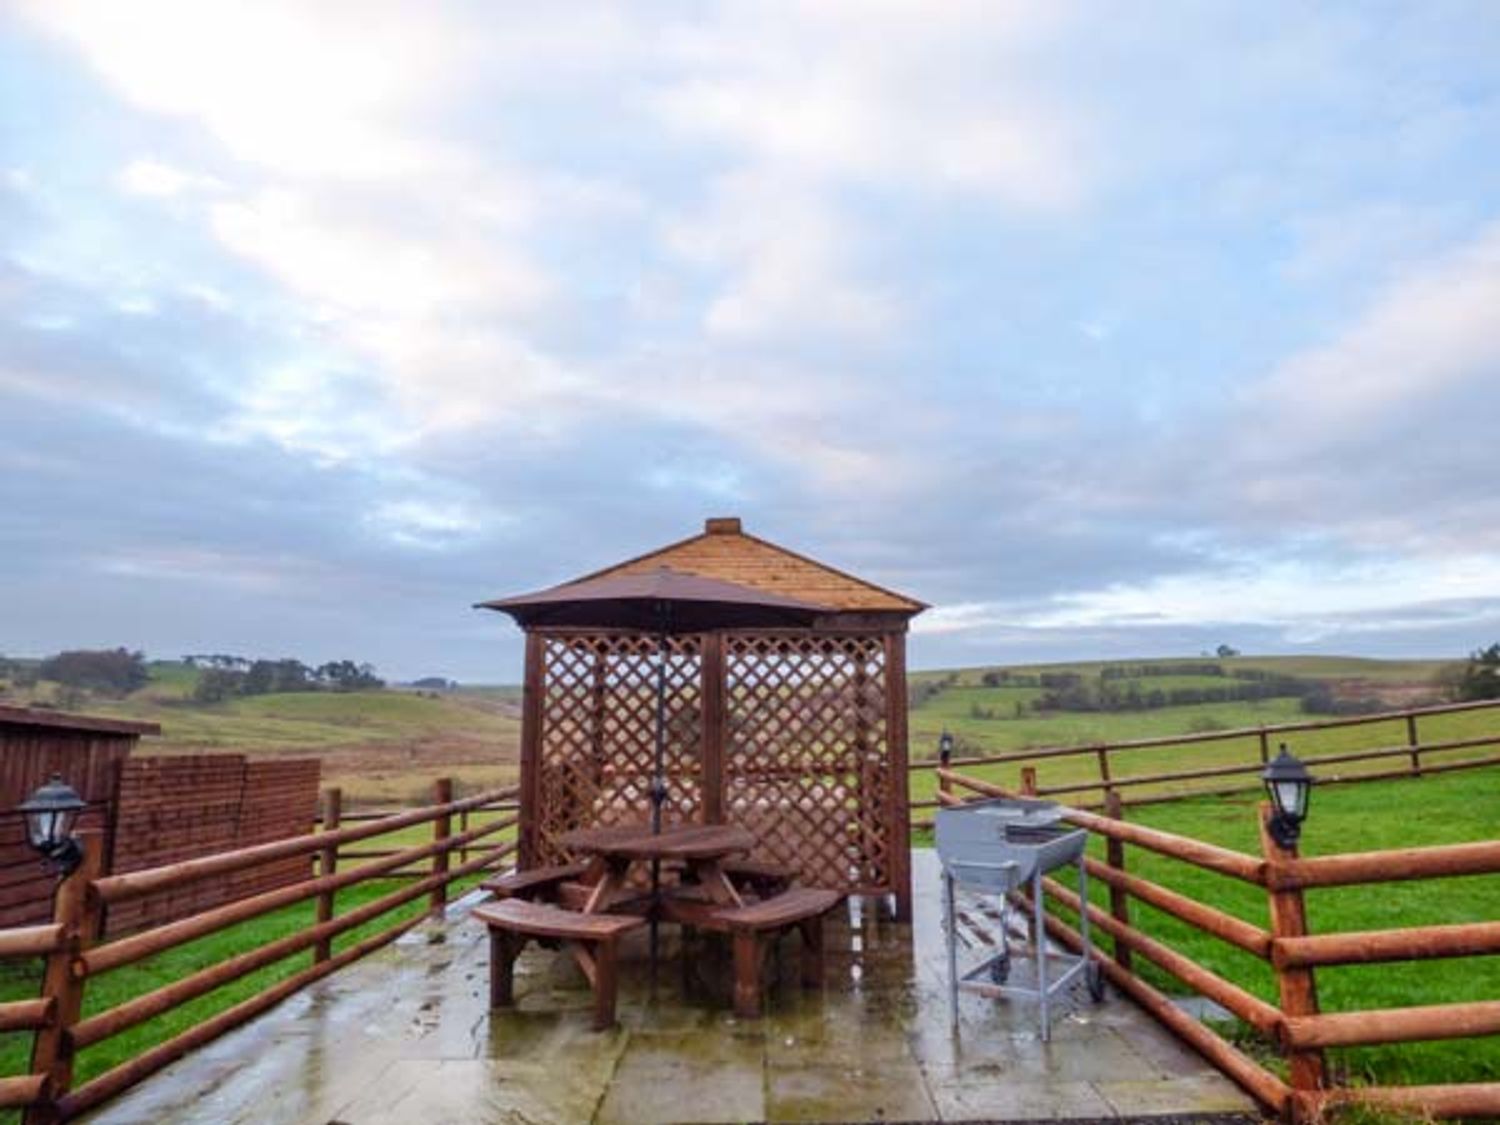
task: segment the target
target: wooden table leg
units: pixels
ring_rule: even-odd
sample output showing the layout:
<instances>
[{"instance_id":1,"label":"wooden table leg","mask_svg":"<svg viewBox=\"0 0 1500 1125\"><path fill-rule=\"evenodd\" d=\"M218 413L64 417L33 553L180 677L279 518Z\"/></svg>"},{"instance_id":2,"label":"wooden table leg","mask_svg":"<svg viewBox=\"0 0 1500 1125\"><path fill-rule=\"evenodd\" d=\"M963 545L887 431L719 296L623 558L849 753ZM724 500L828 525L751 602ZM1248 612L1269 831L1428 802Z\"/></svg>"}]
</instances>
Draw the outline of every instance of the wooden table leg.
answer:
<instances>
[{"instance_id":1,"label":"wooden table leg","mask_svg":"<svg viewBox=\"0 0 1500 1125\"><path fill-rule=\"evenodd\" d=\"M734 980L734 1010L737 1017L751 1019L760 1017L761 1012L761 989L760 984L762 949L758 933L742 929L734 931L733 940Z\"/></svg>"},{"instance_id":2,"label":"wooden table leg","mask_svg":"<svg viewBox=\"0 0 1500 1125\"><path fill-rule=\"evenodd\" d=\"M593 1026L595 1030L605 1030L614 1025L616 1017L617 961L616 940L608 939L596 943L594 951L594 961L595 977L593 982L595 1005Z\"/></svg>"},{"instance_id":3,"label":"wooden table leg","mask_svg":"<svg viewBox=\"0 0 1500 1125\"><path fill-rule=\"evenodd\" d=\"M823 920L821 916L802 921L798 925L803 939L802 962L802 983L805 988L820 988L824 982L823 947Z\"/></svg>"},{"instance_id":4,"label":"wooden table leg","mask_svg":"<svg viewBox=\"0 0 1500 1125\"><path fill-rule=\"evenodd\" d=\"M584 905L582 913L590 914L607 912L623 888L629 869L629 863L608 862L604 863L602 872Z\"/></svg>"},{"instance_id":5,"label":"wooden table leg","mask_svg":"<svg viewBox=\"0 0 1500 1125\"><path fill-rule=\"evenodd\" d=\"M490 1004L492 1008L513 1006L514 1001L513 987L514 975L514 963L525 944L526 938L492 926L489 931L490 943Z\"/></svg>"},{"instance_id":6,"label":"wooden table leg","mask_svg":"<svg viewBox=\"0 0 1500 1125\"><path fill-rule=\"evenodd\" d=\"M704 888L711 901L718 905L737 908L746 905L719 860L702 860L689 863L689 869L695 881Z\"/></svg>"}]
</instances>

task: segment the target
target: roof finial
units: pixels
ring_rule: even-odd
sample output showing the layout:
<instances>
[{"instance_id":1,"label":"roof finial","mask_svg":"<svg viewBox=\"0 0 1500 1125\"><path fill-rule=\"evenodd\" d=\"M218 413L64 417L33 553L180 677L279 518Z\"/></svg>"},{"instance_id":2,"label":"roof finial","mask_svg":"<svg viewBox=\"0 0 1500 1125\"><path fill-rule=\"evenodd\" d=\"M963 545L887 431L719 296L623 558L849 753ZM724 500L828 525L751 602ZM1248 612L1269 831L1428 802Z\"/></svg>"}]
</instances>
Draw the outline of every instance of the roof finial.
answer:
<instances>
[{"instance_id":1,"label":"roof finial","mask_svg":"<svg viewBox=\"0 0 1500 1125\"><path fill-rule=\"evenodd\" d=\"M705 534L740 534L742 530L741 520L737 517L710 517L705 520Z\"/></svg>"}]
</instances>

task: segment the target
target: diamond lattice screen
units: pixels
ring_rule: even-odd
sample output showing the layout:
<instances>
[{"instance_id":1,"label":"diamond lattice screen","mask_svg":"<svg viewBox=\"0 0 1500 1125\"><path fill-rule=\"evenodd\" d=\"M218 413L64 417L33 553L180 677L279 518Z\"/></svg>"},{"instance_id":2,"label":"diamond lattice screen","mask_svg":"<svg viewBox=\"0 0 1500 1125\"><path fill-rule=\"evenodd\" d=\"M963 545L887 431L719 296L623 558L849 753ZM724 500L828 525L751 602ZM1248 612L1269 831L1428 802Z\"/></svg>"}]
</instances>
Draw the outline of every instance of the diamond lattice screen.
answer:
<instances>
[{"instance_id":1,"label":"diamond lattice screen","mask_svg":"<svg viewBox=\"0 0 1500 1125\"><path fill-rule=\"evenodd\" d=\"M592 635L575 637L547 637L544 647L538 805L538 850L540 863L566 862L567 854L555 843L558 835L577 827L649 821L657 718L659 640L651 636ZM695 635L669 638L666 662L666 741L664 758L668 795L662 818L668 823L701 820L702 799L701 744L701 643Z\"/></svg>"},{"instance_id":2,"label":"diamond lattice screen","mask_svg":"<svg viewBox=\"0 0 1500 1125\"><path fill-rule=\"evenodd\" d=\"M726 819L749 827L760 840L757 857L792 866L808 884L848 890L890 886L890 809L892 785L888 747L885 656L882 640L868 637L762 636L726 635L726 740L724 770Z\"/></svg>"}]
</instances>

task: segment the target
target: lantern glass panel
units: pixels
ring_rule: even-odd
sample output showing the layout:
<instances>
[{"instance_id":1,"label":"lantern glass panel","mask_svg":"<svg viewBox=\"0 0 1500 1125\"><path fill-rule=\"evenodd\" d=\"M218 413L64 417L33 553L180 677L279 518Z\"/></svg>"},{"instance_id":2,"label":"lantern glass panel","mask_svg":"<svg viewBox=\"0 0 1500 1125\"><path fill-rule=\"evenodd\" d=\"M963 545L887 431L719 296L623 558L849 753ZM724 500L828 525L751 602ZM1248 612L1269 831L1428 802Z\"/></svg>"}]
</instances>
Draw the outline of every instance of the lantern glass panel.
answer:
<instances>
[{"instance_id":1,"label":"lantern glass panel","mask_svg":"<svg viewBox=\"0 0 1500 1125\"><path fill-rule=\"evenodd\" d=\"M1300 821L1305 817L1309 787L1305 781L1279 781L1274 783L1274 801L1279 811L1290 818Z\"/></svg>"},{"instance_id":2,"label":"lantern glass panel","mask_svg":"<svg viewBox=\"0 0 1500 1125\"><path fill-rule=\"evenodd\" d=\"M56 833L56 822L60 814L53 811L40 811L27 814L27 821L30 843L36 850L46 850L58 837Z\"/></svg>"}]
</instances>

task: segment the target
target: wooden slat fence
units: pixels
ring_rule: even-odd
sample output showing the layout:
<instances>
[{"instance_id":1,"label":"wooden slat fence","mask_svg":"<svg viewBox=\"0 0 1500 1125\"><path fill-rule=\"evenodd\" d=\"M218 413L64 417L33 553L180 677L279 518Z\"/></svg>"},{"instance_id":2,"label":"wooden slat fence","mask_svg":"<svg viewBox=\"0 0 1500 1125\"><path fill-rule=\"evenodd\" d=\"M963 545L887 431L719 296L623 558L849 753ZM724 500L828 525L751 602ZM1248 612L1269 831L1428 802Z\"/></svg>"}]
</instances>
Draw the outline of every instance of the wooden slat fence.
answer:
<instances>
[{"instance_id":1,"label":"wooden slat fence","mask_svg":"<svg viewBox=\"0 0 1500 1125\"><path fill-rule=\"evenodd\" d=\"M105 869L113 875L152 868L206 855L311 832L318 812L319 759L251 760L233 753L196 756L130 757L119 764L112 838L106 845ZM229 900L302 880L311 873L311 856L298 856L120 903L107 911L106 928L111 935L157 925Z\"/></svg>"},{"instance_id":2,"label":"wooden slat fence","mask_svg":"<svg viewBox=\"0 0 1500 1125\"><path fill-rule=\"evenodd\" d=\"M21 926L45 922L51 915L53 882L25 841L23 816L11 811L54 773L61 774L91 806L80 819L82 827L107 830L119 763L128 757L141 735L158 732L156 724L120 722L0 704L0 927Z\"/></svg>"},{"instance_id":3,"label":"wooden slat fence","mask_svg":"<svg viewBox=\"0 0 1500 1125\"><path fill-rule=\"evenodd\" d=\"M1259 775L1280 742L1293 736L1385 725L1402 732L1401 742L1317 755L1298 748L1297 756L1318 775L1319 785L1414 777L1500 765L1500 699L1340 718L1075 746L1034 748L997 754L912 762L910 771L925 772L951 766L1000 785L1039 763L1079 759L1089 760L1093 775L1085 780L1037 786L1037 795L1062 798L1076 807L1101 810L1109 793L1119 793L1126 806L1166 802L1193 796L1226 796L1260 790ZM1195 749L1223 749L1241 760L1147 773L1129 773L1120 759L1139 754L1149 757L1174 751L1181 760L1191 762ZM1466 738L1422 738L1421 724L1465 712L1486 712L1495 718L1488 731ZM921 813L939 806L939 799L911 801L915 830L931 827ZM1347 769L1354 764L1400 762L1396 768Z\"/></svg>"},{"instance_id":4,"label":"wooden slat fence","mask_svg":"<svg viewBox=\"0 0 1500 1125\"><path fill-rule=\"evenodd\" d=\"M1302 858L1276 844L1265 829L1266 811L1262 809L1261 856L1126 822L1119 795L1112 795L1106 814L1070 809L1064 819L1104 838L1106 859L1086 858L1087 874L1109 889L1109 908L1082 902L1072 889L1053 879L1044 880L1045 893L1074 917L1086 908L1091 925L1113 939L1113 956L1100 962L1109 979L1270 1110L1294 1122L1315 1122L1333 1104L1359 1100L1446 1117L1500 1117L1500 1083L1342 1088L1331 1086L1322 1056L1326 1047L1408 1042L1500 1034L1500 1003L1492 999L1395 1009L1326 1013L1319 1010L1314 977L1319 966L1500 955L1500 921L1314 935L1306 932L1305 891L1312 888L1384 884L1396 881L1500 873L1500 839L1467 844ZM1142 902L1267 963L1277 979L1279 1003L1271 1004L1156 938L1131 920L1130 903ZM1270 928L1258 927L1216 907L1130 873L1126 868L1126 844L1266 890ZM1288 1061L1285 1079L1184 1011L1135 971L1135 958L1147 961L1194 992L1210 999L1265 1036ZM949 769L939 769L939 801L956 806L968 799L1015 795L989 782ZM1045 924L1053 938L1076 950L1082 946L1077 931L1062 918L1050 913Z\"/></svg>"},{"instance_id":5,"label":"wooden slat fence","mask_svg":"<svg viewBox=\"0 0 1500 1125\"><path fill-rule=\"evenodd\" d=\"M508 787L379 817L339 817L333 792L324 809L335 812L327 831L311 832L134 871L103 875L103 833L85 833L85 863L57 889L54 921L44 925L0 931L0 959L44 959L43 982L37 999L0 1003L0 1031L33 1035L31 1073L0 1077L0 1108L23 1108L27 1123L67 1120L87 1112L185 1054L274 1006L293 993L391 942L421 921L443 910L450 884L514 861L517 789ZM308 899L317 901L317 921L294 933L247 948L225 960L83 1018L85 990L102 975ZM78 1085L74 1082L74 1058L82 1051L267 966L311 950L311 964ZM205 885L231 888L228 900L128 935L101 940L103 914L151 898L189 902L189 889ZM339 914L338 891L396 875L411 877L374 899ZM419 899L427 908L334 951L334 939ZM398 843L378 858L338 865L360 843L394 835ZM258 873L296 862L304 875L296 882L265 889ZM434 793L451 794L451 782L437 782ZM412 842L426 825L426 842ZM317 875L309 866L320 856Z\"/></svg>"}]
</instances>

